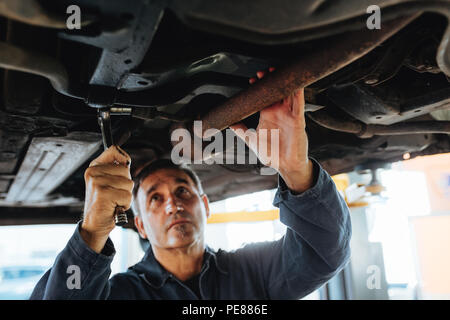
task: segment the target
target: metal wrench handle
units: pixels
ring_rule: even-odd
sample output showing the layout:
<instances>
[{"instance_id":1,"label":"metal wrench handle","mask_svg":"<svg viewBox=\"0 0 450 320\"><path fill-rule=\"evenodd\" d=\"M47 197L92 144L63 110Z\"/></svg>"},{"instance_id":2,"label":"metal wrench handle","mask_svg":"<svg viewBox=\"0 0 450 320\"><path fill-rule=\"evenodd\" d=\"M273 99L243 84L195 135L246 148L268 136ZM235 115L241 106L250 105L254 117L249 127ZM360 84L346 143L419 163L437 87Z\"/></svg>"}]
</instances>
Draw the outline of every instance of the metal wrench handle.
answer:
<instances>
[{"instance_id":1,"label":"metal wrench handle","mask_svg":"<svg viewBox=\"0 0 450 320\"><path fill-rule=\"evenodd\" d=\"M98 111L98 120L102 135L104 150L108 149L113 143L113 139L111 127L110 110L100 109ZM120 206L116 206L114 213L115 217L115 224L118 226L122 226L128 223L127 215L124 208Z\"/></svg>"}]
</instances>

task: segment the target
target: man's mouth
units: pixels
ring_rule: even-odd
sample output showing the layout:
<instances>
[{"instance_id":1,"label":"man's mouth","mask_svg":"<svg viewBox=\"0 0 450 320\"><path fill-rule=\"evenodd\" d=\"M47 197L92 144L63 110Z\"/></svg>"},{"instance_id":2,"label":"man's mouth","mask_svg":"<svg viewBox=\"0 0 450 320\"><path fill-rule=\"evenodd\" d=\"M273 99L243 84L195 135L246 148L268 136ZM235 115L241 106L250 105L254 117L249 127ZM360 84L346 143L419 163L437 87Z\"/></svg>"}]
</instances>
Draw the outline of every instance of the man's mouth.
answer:
<instances>
[{"instance_id":1,"label":"man's mouth","mask_svg":"<svg viewBox=\"0 0 450 320\"><path fill-rule=\"evenodd\" d=\"M170 224L168 229L172 228L174 226L185 223L192 223L188 220L182 219L178 220L177 220L173 222Z\"/></svg>"}]
</instances>

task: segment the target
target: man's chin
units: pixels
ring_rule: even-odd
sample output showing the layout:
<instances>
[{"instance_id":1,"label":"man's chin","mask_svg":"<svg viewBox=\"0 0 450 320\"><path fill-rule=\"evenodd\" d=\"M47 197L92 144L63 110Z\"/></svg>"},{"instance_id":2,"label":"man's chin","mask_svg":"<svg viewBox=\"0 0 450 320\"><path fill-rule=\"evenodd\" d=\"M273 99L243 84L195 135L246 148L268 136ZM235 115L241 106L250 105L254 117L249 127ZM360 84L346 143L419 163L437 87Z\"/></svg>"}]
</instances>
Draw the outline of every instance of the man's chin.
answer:
<instances>
[{"instance_id":1,"label":"man's chin","mask_svg":"<svg viewBox=\"0 0 450 320\"><path fill-rule=\"evenodd\" d=\"M194 229L192 224L188 223L181 223L183 224L178 224L174 226L169 229L169 235L173 238L174 242L180 242L184 243L186 242L188 243L194 240Z\"/></svg>"}]
</instances>

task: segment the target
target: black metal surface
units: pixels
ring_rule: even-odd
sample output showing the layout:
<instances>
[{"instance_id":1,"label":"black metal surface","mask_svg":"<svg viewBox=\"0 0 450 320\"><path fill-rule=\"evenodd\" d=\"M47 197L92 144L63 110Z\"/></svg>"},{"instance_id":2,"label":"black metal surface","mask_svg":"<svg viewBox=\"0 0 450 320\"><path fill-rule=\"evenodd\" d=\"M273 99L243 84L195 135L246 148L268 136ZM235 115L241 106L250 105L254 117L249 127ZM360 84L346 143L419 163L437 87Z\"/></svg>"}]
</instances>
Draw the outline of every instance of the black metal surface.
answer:
<instances>
[{"instance_id":1,"label":"black metal surface","mask_svg":"<svg viewBox=\"0 0 450 320\"><path fill-rule=\"evenodd\" d=\"M121 83L125 74L140 64L148 49L162 17L164 8L165 1L154 0L152 1L136 1L132 6L122 1L110 1L99 3L98 7L104 15L111 16L118 12L122 12L122 17L124 19L129 18L128 24L123 28L112 33L108 33L101 37L94 38L80 35L75 36L65 35L65 38L92 45L101 47L106 46L103 50L96 68L89 82L92 85L102 85L114 87L120 87ZM113 48L108 42L116 44ZM109 41L104 41L106 37ZM126 9L126 15L123 14Z\"/></svg>"},{"instance_id":2,"label":"black metal surface","mask_svg":"<svg viewBox=\"0 0 450 320\"><path fill-rule=\"evenodd\" d=\"M221 1L211 2L207 0L197 0L191 1L173 0L170 7L183 22L198 29L224 35L231 38L236 38L250 42L270 44L292 43L300 41L304 41L358 29L361 22L365 22L367 17L366 10L370 5L378 5L383 13L383 18L390 19L398 17L399 13L405 14L426 9L438 11L447 5L449 1L376 0L378 1L364 0L334 1L310 0L301 1L289 0L277 1L275 6L272 0L254 1Z\"/></svg>"},{"instance_id":3,"label":"black metal surface","mask_svg":"<svg viewBox=\"0 0 450 320\"><path fill-rule=\"evenodd\" d=\"M218 93L229 97L248 86L247 79L261 69L267 68L268 64L261 61L257 62L245 57L221 54L220 57L226 57L226 62L203 67L201 67L202 61L197 61L180 69L170 71L166 73L149 75L143 77L152 77L153 81L147 90L137 91L118 91L115 87L102 85L90 85L86 91L80 86L69 86L69 80L66 69L55 59L35 52L0 42L3 53L0 57L0 65L6 69L17 70L46 77L51 83L54 89L61 94L82 100L86 100L87 104L95 108L101 108L105 106L121 105L128 106L152 107L174 103L187 104L193 97L205 93ZM127 84L124 88L133 89L134 85ZM242 63L251 60L248 66Z\"/></svg>"},{"instance_id":4,"label":"black metal surface","mask_svg":"<svg viewBox=\"0 0 450 320\"><path fill-rule=\"evenodd\" d=\"M398 36L385 44L385 51L381 59L372 71L365 76L363 80L365 84L375 86L380 84L394 77L402 66L405 60L410 54L412 50L422 43L430 35L423 32L423 28L421 28L420 20L424 20L419 18L407 31L404 30L399 32Z\"/></svg>"},{"instance_id":5,"label":"black metal surface","mask_svg":"<svg viewBox=\"0 0 450 320\"><path fill-rule=\"evenodd\" d=\"M253 77L258 70L267 70L270 66L266 60L256 58L230 52L220 52L197 60L193 60L189 63L185 63L177 68L173 68L162 72L146 72L143 66L139 73L129 73L122 82L119 89L123 91L140 91L146 89L165 86L164 85L185 80L192 78L203 73L210 74L214 73L219 77L222 75L232 75L236 77L242 77L247 79ZM208 82L205 78L205 84ZM182 84L180 87L184 87Z\"/></svg>"},{"instance_id":6,"label":"black metal surface","mask_svg":"<svg viewBox=\"0 0 450 320\"><path fill-rule=\"evenodd\" d=\"M55 89L57 91L64 94L69 94L69 84L67 72L63 65L55 59L45 54L35 52L4 42L0 42L0 67L11 70L29 73L47 78Z\"/></svg>"},{"instance_id":7,"label":"black metal surface","mask_svg":"<svg viewBox=\"0 0 450 320\"><path fill-rule=\"evenodd\" d=\"M311 0L298 1L292 0L282 0L275 3L271 0L253 1L242 1L238 0L213 2L206 0L197 0L191 1L173 0L170 7L183 22L198 29L216 33L250 42L270 44L290 43L308 40L320 37L327 36L358 29L361 22L360 16L366 16L366 8L371 5L376 4L383 8L383 13L390 6L408 2L404 0L379 0L375 2L368 0L346 1L333 1Z\"/></svg>"},{"instance_id":8,"label":"black metal surface","mask_svg":"<svg viewBox=\"0 0 450 320\"><path fill-rule=\"evenodd\" d=\"M66 20L66 16L60 12L59 14L49 11L42 7L40 2L36 0L2 0L0 3L0 16L3 16L9 19L18 21L22 23L47 28L63 29L67 27ZM84 15L81 24L83 27L92 23L93 19Z\"/></svg>"},{"instance_id":9,"label":"black metal surface","mask_svg":"<svg viewBox=\"0 0 450 320\"><path fill-rule=\"evenodd\" d=\"M396 84L388 83L375 87L368 86L360 83L333 87L327 90L326 95L333 105L338 107L353 117L367 124L379 124L388 125L425 115L435 110L450 108L450 87L444 76L426 74L415 76L415 82L408 85L408 79L414 74L405 69L399 75ZM400 83L401 87L396 86Z\"/></svg>"},{"instance_id":10,"label":"black metal surface","mask_svg":"<svg viewBox=\"0 0 450 320\"><path fill-rule=\"evenodd\" d=\"M45 93L51 87L44 78L27 73L12 71L5 71L5 76L4 93L4 99L5 111L27 114L36 114L39 110L44 102ZM31 49L37 47L45 47L47 53L54 51L54 46L51 41L46 32L39 28L34 28L28 25L24 25L10 20L7 25L6 41L19 46ZM29 84L26 90L16 90L25 83ZM27 37L32 33L33 37Z\"/></svg>"},{"instance_id":11,"label":"black metal surface","mask_svg":"<svg viewBox=\"0 0 450 320\"><path fill-rule=\"evenodd\" d=\"M289 0L277 1L276 7L269 4L270 0L258 1L222 1L213 4L207 0L198 0L192 1L174 0L170 6L186 24L199 29L250 42L272 44L292 43L314 39L350 31L357 29L367 19L366 10L368 6L373 5L373 1L367 0L337 1L323 1L319 0L297 1ZM384 21L403 15L421 12L433 12L444 15L448 18L450 14L450 1L446 0L438 1L380 0L375 3L382 8ZM450 26L445 32L437 57L439 68L450 77ZM270 6L271 10L267 10Z\"/></svg>"}]
</instances>

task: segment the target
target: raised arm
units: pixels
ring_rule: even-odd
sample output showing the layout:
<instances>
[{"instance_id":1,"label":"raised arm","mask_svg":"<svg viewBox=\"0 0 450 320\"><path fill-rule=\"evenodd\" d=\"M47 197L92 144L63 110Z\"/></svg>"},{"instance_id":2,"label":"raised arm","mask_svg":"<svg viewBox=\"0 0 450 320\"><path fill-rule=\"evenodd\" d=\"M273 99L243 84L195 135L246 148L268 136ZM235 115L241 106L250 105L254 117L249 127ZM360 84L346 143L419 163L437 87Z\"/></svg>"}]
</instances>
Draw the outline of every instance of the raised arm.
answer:
<instances>
[{"instance_id":1,"label":"raised arm","mask_svg":"<svg viewBox=\"0 0 450 320\"><path fill-rule=\"evenodd\" d=\"M256 130L254 139L247 139L246 143L258 156L263 163L277 170L280 174L278 190L273 203L280 208L280 219L287 227L286 235L278 241L248 245L228 255L228 263L245 274L251 275L248 284L262 289L255 291L258 296L273 299L297 299L309 293L323 284L344 267L350 256L349 242L351 235L351 225L348 207L336 189L335 185L328 173L322 169L318 162L308 157L308 141L305 129L304 103L303 88L289 97L261 111L259 124ZM262 138L261 129L278 130L279 140L268 139L268 151L272 143L278 143L278 154L268 156L259 155L257 146L254 142ZM231 127L237 135L244 139L250 134L244 135L245 125L237 124Z\"/></svg>"},{"instance_id":2,"label":"raised arm","mask_svg":"<svg viewBox=\"0 0 450 320\"><path fill-rule=\"evenodd\" d=\"M29 299L105 299L111 297L111 285L108 280L111 272L110 265L115 253L114 246L109 238L109 234L115 226L114 215L115 206L122 206L127 210L131 204L133 183L131 179L129 168L131 159L120 147L112 146L93 161L85 172L86 195L83 220L78 224L75 232L62 252L58 255L52 268L40 279Z\"/></svg>"}]
</instances>

